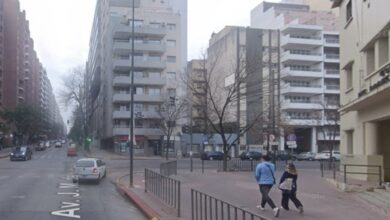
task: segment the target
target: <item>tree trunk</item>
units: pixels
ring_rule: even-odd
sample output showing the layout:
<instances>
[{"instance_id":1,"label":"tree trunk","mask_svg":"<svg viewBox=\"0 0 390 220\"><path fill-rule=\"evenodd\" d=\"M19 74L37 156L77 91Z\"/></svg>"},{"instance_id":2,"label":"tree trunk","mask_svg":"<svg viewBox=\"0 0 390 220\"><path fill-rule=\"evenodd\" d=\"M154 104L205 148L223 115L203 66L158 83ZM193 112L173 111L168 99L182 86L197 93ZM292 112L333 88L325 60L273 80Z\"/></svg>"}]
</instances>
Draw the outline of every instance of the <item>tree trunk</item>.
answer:
<instances>
[{"instance_id":1,"label":"tree trunk","mask_svg":"<svg viewBox=\"0 0 390 220\"><path fill-rule=\"evenodd\" d=\"M225 137L223 134L222 138L223 142L223 153L224 151L223 160L223 172L226 172L227 170L227 161L228 149L228 145Z\"/></svg>"},{"instance_id":2,"label":"tree trunk","mask_svg":"<svg viewBox=\"0 0 390 220\"><path fill-rule=\"evenodd\" d=\"M166 153L165 151L166 155L164 156L166 156L166 160L169 160L168 151L169 151L170 139L170 135L167 135L167 140L166 149Z\"/></svg>"}]
</instances>

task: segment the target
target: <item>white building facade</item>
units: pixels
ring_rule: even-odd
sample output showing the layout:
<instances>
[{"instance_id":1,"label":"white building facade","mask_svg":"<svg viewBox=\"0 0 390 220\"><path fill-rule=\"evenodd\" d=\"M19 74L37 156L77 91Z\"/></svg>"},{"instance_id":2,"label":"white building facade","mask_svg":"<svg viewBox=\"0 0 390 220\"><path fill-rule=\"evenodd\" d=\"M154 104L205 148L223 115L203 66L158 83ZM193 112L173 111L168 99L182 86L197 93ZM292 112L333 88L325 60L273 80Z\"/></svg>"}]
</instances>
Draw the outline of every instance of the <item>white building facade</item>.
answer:
<instances>
[{"instance_id":1,"label":"white building facade","mask_svg":"<svg viewBox=\"0 0 390 220\"><path fill-rule=\"evenodd\" d=\"M186 63L187 57L186 51L187 45L186 39L187 23L187 5L186 1L167 0L163 1L147 0L135 1L134 28L134 81L135 85L134 106L136 153L151 155L160 155L164 138L159 125L161 119L156 110L160 105L171 97L177 97L185 94L185 90L180 84ZM93 134L94 144L122 151L126 150L129 137L130 125L130 104L131 100L130 91L131 70L132 12L132 2L124 0L98 0L91 34L89 58L87 64L87 85L90 93L87 107L93 114L91 124L91 133ZM175 131L173 139L180 139L180 134Z\"/></svg>"},{"instance_id":2,"label":"white building facade","mask_svg":"<svg viewBox=\"0 0 390 220\"><path fill-rule=\"evenodd\" d=\"M279 109L280 122L278 126L279 130L274 135L278 138L279 150L283 150L288 146L287 142L295 141L299 151L306 151L317 152L331 148L338 149L340 138L338 112L340 91L339 86L339 35L336 31L336 16L330 12L330 2L328 11L311 11L309 6L303 1L296 0L294 1L284 1L277 3L263 2L251 11L251 27L279 30L280 36L280 43L276 50L280 50L280 58L275 65L280 65L280 72L274 71L275 79L279 79L279 91L274 94L281 96L276 98Z\"/></svg>"}]
</instances>

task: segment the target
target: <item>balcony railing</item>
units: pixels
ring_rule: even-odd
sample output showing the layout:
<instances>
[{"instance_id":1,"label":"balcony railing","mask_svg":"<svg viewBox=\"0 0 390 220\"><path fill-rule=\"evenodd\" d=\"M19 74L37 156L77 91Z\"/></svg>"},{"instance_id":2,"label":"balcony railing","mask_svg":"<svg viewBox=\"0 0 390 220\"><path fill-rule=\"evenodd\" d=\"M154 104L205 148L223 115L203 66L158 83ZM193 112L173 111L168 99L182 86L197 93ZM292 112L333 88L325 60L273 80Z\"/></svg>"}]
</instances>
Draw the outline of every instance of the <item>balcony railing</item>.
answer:
<instances>
[{"instance_id":1,"label":"balcony railing","mask_svg":"<svg viewBox=\"0 0 390 220\"><path fill-rule=\"evenodd\" d=\"M319 40L323 39L321 37L311 36L304 36L294 35L290 35L291 38L302 39L318 40Z\"/></svg>"},{"instance_id":2,"label":"balcony railing","mask_svg":"<svg viewBox=\"0 0 390 220\"><path fill-rule=\"evenodd\" d=\"M326 74L335 75L339 75L340 73L340 71L336 69L326 69Z\"/></svg>"},{"instance_id":3,"label":"balcony railing","mask_svg":"<svg viewBox=\"0 0 390 220\"><path fill-rule=\"evenodd\" d=\"M319 85L315 85L309 84L310 85L302 84L289 83L288 85L287 83L287 86L294 87L309 88L320 88L323 86Z\"/></svg>"},{"instance_id":4,"label":"balcony railing","mask_svg":"<svg viewBox=\"0 0 390 220\"><path fill-rule=\"evenodd\" d=\"M321 55L323 54L319 53L304 51L294 50L290 50L289 52L290 54L299 55L315 56L323 56Z\"/></svg>"},{"instance_id":5,"label":"balcony railing","mask_svg":"<svg viewBox=\"0 0 390 220\"><path fill-rule=\"evenodd\" d=\"M340 55L338 54L325 54L325 58L328 59L339 59Z\"/></svg>"},{"instance_id":6,"label":"balcony railing","mask_svg":"<svg viewBox=\"0 0 390 220\"><path fill-rule=\"evenodd\" d=\"M326 39L325 37L325 42L331 44L339 44L339 39Z\"/></svg>"},{"instance_id":7,"label":"balcony railing","mask_svg":"<svg viewBox=\"0 0 390 220\"><path fill-rule=\"evenodd\" d=\"M326 89L329 90L340 90L340 86L338 85L326 85Z\"/></svg>"}]
</instances>

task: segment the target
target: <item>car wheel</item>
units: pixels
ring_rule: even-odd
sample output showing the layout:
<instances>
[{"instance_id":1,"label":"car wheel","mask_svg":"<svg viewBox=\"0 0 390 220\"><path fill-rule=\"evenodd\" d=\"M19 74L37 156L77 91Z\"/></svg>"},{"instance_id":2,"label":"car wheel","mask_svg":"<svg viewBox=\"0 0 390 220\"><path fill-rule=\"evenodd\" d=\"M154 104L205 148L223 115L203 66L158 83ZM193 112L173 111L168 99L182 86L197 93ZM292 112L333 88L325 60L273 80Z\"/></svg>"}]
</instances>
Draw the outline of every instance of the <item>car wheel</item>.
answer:
<instances>
[{"instance_id":1,"label":"car wheel","mask_svg":"<svg viewBox=\"0 0 390 220\"><path fill-rule=\"evenodd\" d=\"M99 184L101 179L100 173L96 181L96 184Z\"/></svg>"}]
</instances>

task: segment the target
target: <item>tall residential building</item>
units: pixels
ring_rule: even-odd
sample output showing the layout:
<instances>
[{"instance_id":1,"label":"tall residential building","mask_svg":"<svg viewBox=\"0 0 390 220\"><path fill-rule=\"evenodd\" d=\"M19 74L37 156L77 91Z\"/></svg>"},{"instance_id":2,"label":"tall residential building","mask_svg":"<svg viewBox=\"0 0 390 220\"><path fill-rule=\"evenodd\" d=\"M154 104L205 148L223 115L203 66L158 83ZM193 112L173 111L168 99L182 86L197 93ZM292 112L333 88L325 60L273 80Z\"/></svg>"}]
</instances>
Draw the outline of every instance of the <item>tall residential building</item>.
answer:
<instances>
[{"instance_id":1,"label":"tall residential building","mask_svg":"<svg viewBox=\"0 0 390 220\"><path fill-rule=\"evenodd\" d=\"M385 182L390 182L390 137L388 133L390 126L390 48L390 15L387 11L390 7L390 1L386 0L367 1L361 0L333 0L333 7L338 7L340 11L339 23L340 27L341 61L340 59L341 80L340 84L341 88L341 144L342 164L380 165L383 170L383 177ZM377 181L377 176L360 175L359 178ZM362 167L358 172L374 172L369 167Z\"/></svg>"},{"instance_id":2,"label":"tall residential building","mask_svg":"<svg viewBox=\"0 0 390 220\"><path fill-rule=\"evenodd\" d=\"M164 140L164 136L160 126L161 118L156 109L171 97L185 96L185 88L181 82L186 63L187 56L186 52L187 44L186 36L187 24L187 1L169 0L160 1L150 0L135 1L134 28L134 53L131 55L132 27L132 1L124 0L98 0L96 7L90 41L90 50L87 65L87 86L89 93L87 111L93 113L90 128L94 139L94 143L103 147L114 148L120 150L126 149L130 130L130 104L131 98L130 93L131 57L134 55L134 79L135 86L134 105L136 153L142 153L148 155L160 155ZM176 129L171 140L180 140L179 129Z\"/></svg>"},{"instance_id":3,"label":"tall residential building","mask_svg":"<svg viewBox=\"0 0 390 220\"><path fill-rule=\"evenodd\" d=\"M274 42L275 50L280 52L279 60L272 58L276 55L267 55L265 52L264 57L270 57L280 69L264 70L263 74L276 79L277 84L272 87L281 93L276 92L273 101L280 112L276 111L281 121L277 123L280 130L273 131L279 145L279 149L284 150L287 145L287 141L295 143L298 147L298 151L308 151L317 152L323 150L328 150L330 146L337 150L339 143L339 122L337 109L339 105L339 35L336 31L336 16L330 12L330 3L328 11L325 7L323 11L314 11L302 0L285 0L278 3L264 2L253 9L251 13L251 27L278 30L280 35L280 43ZM276 41L277 37L271 37L270 41Z\"/></svg>"},{"instance_id":4,"label":"tall residential building","mask_svg":"<svg viewBox=\"0 0 390 220\"><path fill-rule=\"evenodd\" d=\"M58 116L57 120L49 120L48 116L50 109L58 109L52 90L45 87L50 84L50 82L34 48L34 42L30 35L29 22L26 18L26 12L20 10L20 5L18 0L1 0L0 3L0 109L6 108L11 110L20 104L26 104L38 110L43 113L45 125L50 125L53 123L63 124L62 119ZM50 107L46 98L49 95L53 97L53 103ZM57 116L60 113L57 110ZM47 132L48 130L42 131Z\"/></svg>"}]
</instances>

